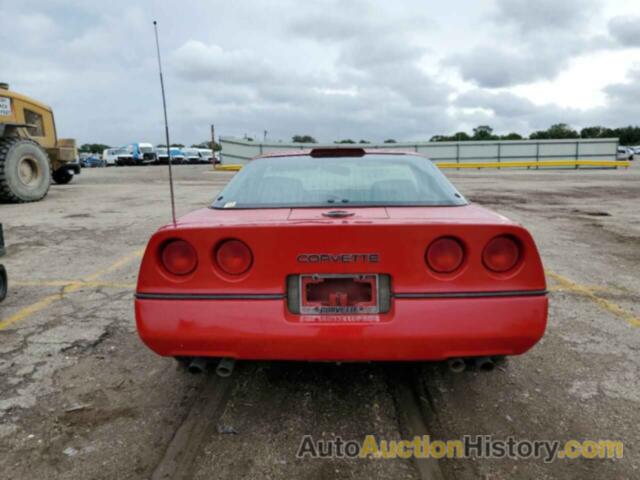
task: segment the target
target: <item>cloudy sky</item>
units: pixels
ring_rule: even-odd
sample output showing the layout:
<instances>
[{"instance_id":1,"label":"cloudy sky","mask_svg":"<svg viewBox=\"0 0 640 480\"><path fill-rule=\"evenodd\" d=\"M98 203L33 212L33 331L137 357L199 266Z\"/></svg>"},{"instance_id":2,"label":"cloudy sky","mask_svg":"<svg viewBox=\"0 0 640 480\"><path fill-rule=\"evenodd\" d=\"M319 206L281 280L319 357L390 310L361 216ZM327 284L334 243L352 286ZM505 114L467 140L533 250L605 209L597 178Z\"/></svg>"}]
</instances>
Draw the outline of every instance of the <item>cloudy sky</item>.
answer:
<instances>
[{"instance_id":1,"label":"cloudy sky","mask_svg":"<svg viewBox=\"0 0 640 480\"><path fill-rule=\"evenodd\" d=\"M640 124L640 15L636 0L452 0L446 1L284 0L171 0L0 0L0 81L54 106L59 135L77 138L80 143L97 142L118 145L134 141L162 142L163 128L152 19L159 21L172 140L188 144L208 139L210 123L214 122L220 135L261 137L266 128L270 140L288 139L294 134L310 134L325 142L340 138L417 140L489 123L498 133L518 132L525 134L561 121L575 126Z\"/></svg>"}]
</instances>

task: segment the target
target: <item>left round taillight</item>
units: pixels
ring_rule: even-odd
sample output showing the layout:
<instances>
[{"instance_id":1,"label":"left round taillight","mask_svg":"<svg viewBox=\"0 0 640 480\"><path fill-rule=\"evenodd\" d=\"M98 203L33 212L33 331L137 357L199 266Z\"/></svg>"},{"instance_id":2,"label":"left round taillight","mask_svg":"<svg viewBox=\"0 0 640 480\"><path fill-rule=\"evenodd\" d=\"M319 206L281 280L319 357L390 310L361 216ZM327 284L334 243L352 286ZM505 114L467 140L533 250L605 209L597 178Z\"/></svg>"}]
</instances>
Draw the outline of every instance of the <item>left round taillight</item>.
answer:
<instances>
[{"instance_id":1,"label":"left round taillight","mask_svg":"<svg viewBox=\"0 0 640 480\"><path fill-rule=\"evenodd\" d=\"M431 243L426 251L425 258L427 265L434 271L438 273L452 273L457 270L462 265L464 258L464 249L460 241L452 237L441 237Z\"/></svg>"},{"instance_id":2,"label":"left round taillight","mask_svg":"<svg viewBox=\"0 0 640 480\"><path fill-rule=\"evenodd\" d=\"M162 247L160 258L163 266L169 273L180 276L188 275L194 271L198 263L196 251L191 244L184 240L177 239L171 240Z\"/></svg>"}]
</instances>

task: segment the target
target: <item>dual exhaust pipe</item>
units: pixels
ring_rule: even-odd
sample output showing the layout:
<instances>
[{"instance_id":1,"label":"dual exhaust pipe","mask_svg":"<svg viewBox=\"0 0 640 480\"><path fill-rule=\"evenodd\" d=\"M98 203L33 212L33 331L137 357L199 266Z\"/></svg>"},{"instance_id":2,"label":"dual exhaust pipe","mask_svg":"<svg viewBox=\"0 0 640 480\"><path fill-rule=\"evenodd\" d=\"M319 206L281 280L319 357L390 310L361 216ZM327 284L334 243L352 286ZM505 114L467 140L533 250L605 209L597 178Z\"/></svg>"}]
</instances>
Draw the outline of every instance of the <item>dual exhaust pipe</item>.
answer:
<instances>
[{"instance_id":1,"label":"dual exhaust pipe","mask_svg":"<svg viewBox=\"0 0 640 480\"><path fill-rule=\"evenodd\" d=\"M478 370L486 371L488 372L494 370L496 366L496 362L493 357L484 356L482 357L473 357L468 359L460 358L453 358L448 360L447 363L449 370L454 373L461 373L466 370L469 363Z\"/></svg>"},{"instance_id":2,"label":"dual exhaust pipe","mask_svg":"<svg viewBox=\"0 0 640 480\"><path fill-rule=\"evenodd\" d=\"M496 366L496 362L492 357L485 356L481 357L473 357L465 360L464 358L452 358L446 361L450 371L454 373L463 373L467 368L469 362L478 370L489 372L494 370ZM216 374L221 377L226 378L232 375L235 365L235 359L225 357L220 360L216 368ZM208 365L212 360L205 357L194 357L187 365L187 370L193 374L202 374L206 369Z\"/></svg>"},{"instance_id":3,"label":"dual exhaust pipe","mask_svg":"<svg viewBox=\"0 0 640 480\"><path fill-rule=\"evenodd\" d=\"M216 368L216 374L221 377L226 378L232 375L235 365L235 359L231 358L221 358ZM202 374L206 369L208 365L212 360L205 357L194 357L187 365L187 370L193 374Z\"/></svg>"}]
</instances>

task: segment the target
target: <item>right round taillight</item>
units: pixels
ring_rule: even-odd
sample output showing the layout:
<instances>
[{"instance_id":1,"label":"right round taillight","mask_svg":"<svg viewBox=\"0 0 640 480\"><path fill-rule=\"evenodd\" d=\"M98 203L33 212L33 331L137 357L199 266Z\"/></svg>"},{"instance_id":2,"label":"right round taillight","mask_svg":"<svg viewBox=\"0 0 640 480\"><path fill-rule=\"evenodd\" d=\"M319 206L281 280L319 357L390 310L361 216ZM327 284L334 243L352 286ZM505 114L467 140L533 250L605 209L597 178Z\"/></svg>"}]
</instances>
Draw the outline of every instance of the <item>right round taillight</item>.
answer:
<instances>
[{"instance_id":1,"label":"right round taillight","mask_svg":"<svg viewBox=\"0 0 640 480\"><path fill-rule=\"evenodd\" d=\"M161 261L163 266L169 273L180 276L187 275L194 271L197 265L197 255L195 250L191 244L184 240L176 239L167 242L162 248L160 255Z\"/></svg>"},{"instance_id":2,"label":"right round taillight","mask_svg":"<svg viewBox=\"0 0 640 480\"><path fill-rule=\"evenodd\" d=\"M461 266L464 259L464 250L460 242L454 238L450 237L441 237L430 244L426 252L425 257L427 265L434 271L438 273L451 273L455 271Z\"/></svg>"},{"instance_id":3,"label":"right round taillight","mask_svg":"<svg viewBox=\"0 0 640 480\"><path fill-rule=\"evenodd\" d=\"M214 254L216 265L225 273L232 275L240 275L247 272L251 266L253 261L253 256L251 250L246 244L239 240L233 239L223 241L216 249Z\"/></svg>"},{"instance_id":4,"label":"right round taillight","mask_svg":"<svg viewBox=\"0 0 640 480\"><path fill-rule=\"evenodd\" d=\"M493 238L484 249L482 258L485 266L488 270L499 273L503 273L508 271L515 267L519 260L521 253L519 243L511 237L504 235Z\"/></svg>"}]
</instances>

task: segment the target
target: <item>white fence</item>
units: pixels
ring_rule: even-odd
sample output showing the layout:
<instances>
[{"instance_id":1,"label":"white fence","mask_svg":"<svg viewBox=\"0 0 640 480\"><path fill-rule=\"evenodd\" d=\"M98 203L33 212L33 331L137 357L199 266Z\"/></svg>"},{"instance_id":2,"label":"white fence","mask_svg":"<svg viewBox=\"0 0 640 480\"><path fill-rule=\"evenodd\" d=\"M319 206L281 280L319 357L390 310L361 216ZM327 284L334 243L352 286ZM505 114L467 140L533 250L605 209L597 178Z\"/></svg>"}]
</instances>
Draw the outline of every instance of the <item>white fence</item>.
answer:
<instances>
[{"instance_id":1,"label":"white fence","mask_svg":"<svg viewBox=\"0 0 640 480\"><path fill-rule=\"evenodd\" d=\"M617 138L598 139L534 140L498 141L432 142L393 143L375 144L344 144L345 147L356 146L375 149L380 148L389 149L408 150L418 152L437 162L473 163L516 162L537 162L569 160L584 160L607 161L616 160L616 150L619 143ZM335 147L336 144L265 143L263 143L228 137L221 137L221 160L223 164L243 164L255 157L265 153L290 150L296 150L327 146Z\"/></svg>"}]
</instances>

